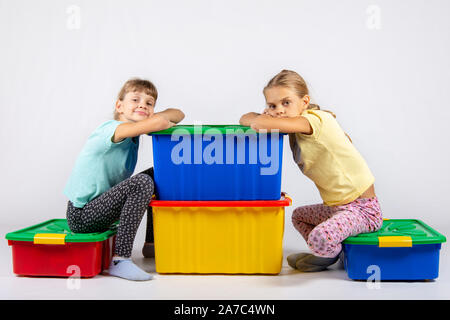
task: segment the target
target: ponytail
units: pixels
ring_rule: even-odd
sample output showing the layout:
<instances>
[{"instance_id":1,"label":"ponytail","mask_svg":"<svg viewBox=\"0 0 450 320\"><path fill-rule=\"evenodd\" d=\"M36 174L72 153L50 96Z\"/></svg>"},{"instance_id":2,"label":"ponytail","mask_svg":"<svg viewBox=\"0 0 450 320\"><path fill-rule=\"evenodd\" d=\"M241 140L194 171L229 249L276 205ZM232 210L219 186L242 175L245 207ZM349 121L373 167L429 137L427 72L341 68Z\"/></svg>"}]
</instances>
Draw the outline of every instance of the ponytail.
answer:
<instances>
[{"instance_id":1,"label":"ponytail","mask_svg":"<svg viewBox=\"0 0 450 320\"><path fill-rule=\"evenodd\" d=\"M332 112L328 110L322 110L319 105L315 104L309 104L307 108L307 110L319 110L330 113L335 119L336 117L336 115ZM352 141L348 134L344 132L344 133L350 141L352 144Z\"/></svg>"},{"instance_id":2,"label":"ponytail","mask_svg":"<svg viewBox=\"0 0 450 320\"><path fill-rule=\"evenodd\" d=\"M332 111L326 110L322 110L319 105L315 104L309 104L307 108L307 110L319 110L330 113L335 119L336 117L336 116Z\"/></svg>"}]
</instances>

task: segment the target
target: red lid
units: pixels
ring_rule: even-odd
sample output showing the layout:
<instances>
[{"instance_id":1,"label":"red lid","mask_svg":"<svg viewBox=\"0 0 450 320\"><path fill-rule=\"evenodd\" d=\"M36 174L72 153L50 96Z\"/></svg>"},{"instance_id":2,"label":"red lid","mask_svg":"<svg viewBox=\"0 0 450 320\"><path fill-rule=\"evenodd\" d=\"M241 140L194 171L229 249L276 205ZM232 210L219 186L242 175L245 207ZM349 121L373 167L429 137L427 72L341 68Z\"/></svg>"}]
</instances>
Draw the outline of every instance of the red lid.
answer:
<instances>
[{"instance_id":1,"label":"red lid","mask_svg":"<svg viewBox=\"0 0 450 320\"><path fill-rule=\"evenodd\" d=\"M292 199L286 194L282 192L280 200L256 200L234 201L172 201L156 200L152 199L149 205L153 207L281 207L290 206L292 203Z\"/></svg>"}]
</instances>

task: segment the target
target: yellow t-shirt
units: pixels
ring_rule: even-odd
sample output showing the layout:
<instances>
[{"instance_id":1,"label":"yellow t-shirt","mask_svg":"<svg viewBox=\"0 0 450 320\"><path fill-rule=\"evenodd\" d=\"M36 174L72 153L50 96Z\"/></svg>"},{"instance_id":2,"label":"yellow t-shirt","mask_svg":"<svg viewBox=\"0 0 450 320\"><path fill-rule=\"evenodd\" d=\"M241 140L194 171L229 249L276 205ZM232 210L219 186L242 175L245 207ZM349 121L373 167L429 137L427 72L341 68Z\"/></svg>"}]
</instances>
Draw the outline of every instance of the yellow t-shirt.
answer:
<instances>
[{"instance_id":1,"label":"yellow t-shirt","mask_svg":"<svg viewBox=\"0 0 450 320\"><path fill-rule=\"evenodd\" d=\"M313 130L311 135L299 133L290 134L290 144L294 159L302 172L314 182L318 189L325 205L330 206L342 205L353 201L356 199L374 183L374 177L367 165L365 161L347 137L336 120L330 113L320 110L306 110L300 115L307 118Z\"/></svg>"}]
</instances>

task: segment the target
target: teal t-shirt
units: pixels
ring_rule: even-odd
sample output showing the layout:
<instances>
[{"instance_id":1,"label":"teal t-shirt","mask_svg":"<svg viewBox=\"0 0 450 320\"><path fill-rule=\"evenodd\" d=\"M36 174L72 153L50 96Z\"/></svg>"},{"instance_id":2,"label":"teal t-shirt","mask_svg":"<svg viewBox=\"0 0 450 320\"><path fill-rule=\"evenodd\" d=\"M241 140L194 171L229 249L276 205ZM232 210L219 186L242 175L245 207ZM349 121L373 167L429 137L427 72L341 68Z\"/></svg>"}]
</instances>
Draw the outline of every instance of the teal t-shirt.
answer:
<instances>
[{"instance_id":1,"label":"teal t-shirt","mask_svg":"<svg viewBox=\"0 0 450 320\"><path fill-rule=\"evenodd\" d=\"M117 143L111 141L117 126L123 122L112 120L103 123L90 135L87 141L77 159L73 170L64 190L64 194L68 197L75 207L82 208L87 203L122 181L130 177L134 171L136 165L139 143L138 137L134 138L127 138Z\"/></svg>"}]
</instances>

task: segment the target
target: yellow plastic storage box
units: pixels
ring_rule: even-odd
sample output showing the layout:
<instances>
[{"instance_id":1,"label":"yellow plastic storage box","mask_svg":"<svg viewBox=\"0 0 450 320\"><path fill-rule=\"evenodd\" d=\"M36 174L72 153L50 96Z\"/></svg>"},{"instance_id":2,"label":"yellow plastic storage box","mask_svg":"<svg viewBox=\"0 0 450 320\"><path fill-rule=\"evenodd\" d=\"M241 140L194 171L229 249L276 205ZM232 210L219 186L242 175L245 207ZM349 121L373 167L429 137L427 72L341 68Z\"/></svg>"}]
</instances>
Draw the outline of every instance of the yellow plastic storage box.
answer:
<instances>
[{"instance_id":1,"label":"yellow plastic storage box","mask_svg":"<svg viewBox=\"0 0 450 320\"><path fill-rule=\"evenodd\" d=\"M282 247L284 228L284 207L292 204L292 200L283 193L280 200L248 201L170 201L152 200L154 231L156 272L161 273L246 274L278 274L281 270L283 254Z\"/></svg>"}]
</instances>

